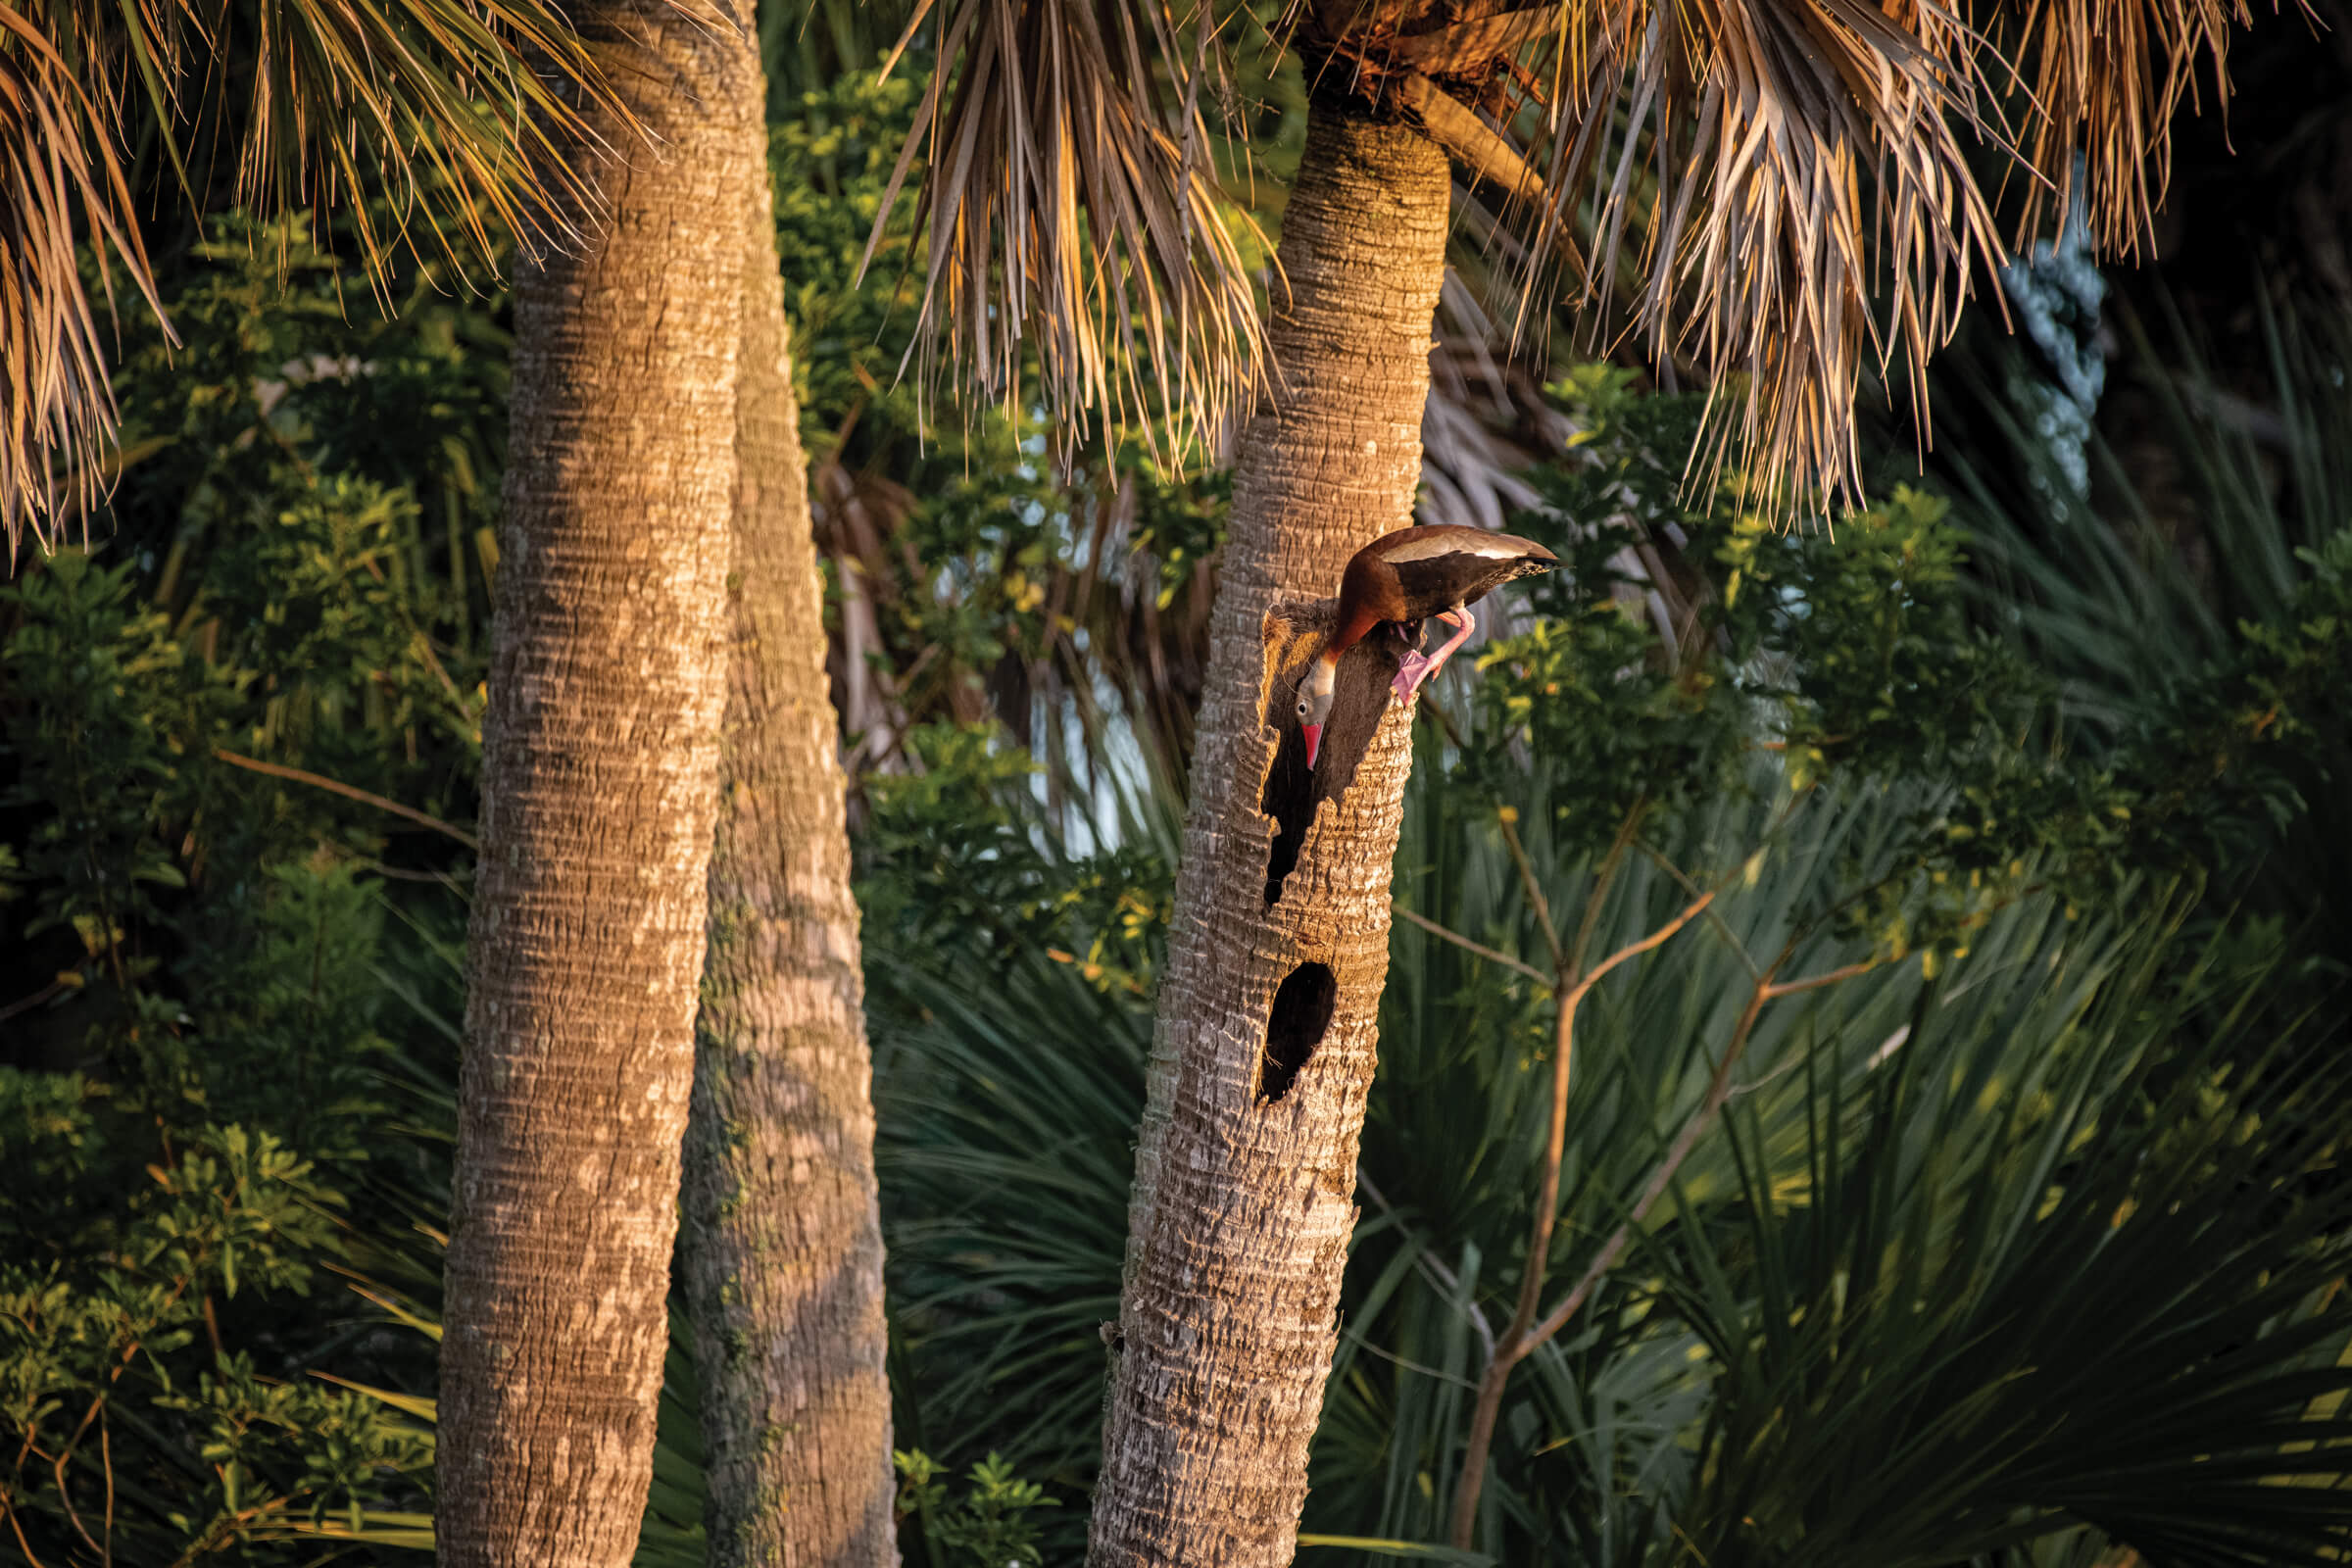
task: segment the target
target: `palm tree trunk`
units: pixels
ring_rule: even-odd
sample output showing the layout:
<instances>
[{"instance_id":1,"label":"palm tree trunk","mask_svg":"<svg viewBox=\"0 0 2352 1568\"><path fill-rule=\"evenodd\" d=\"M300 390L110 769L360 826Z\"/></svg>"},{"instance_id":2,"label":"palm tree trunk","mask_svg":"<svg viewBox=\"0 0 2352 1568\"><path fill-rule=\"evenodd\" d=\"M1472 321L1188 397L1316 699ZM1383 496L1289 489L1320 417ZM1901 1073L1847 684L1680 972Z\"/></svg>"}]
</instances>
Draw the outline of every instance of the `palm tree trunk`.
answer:
<instances>
[{"instance_id":1,"label":"palm tree trunk","mask_svg":"<svg viewBox=\"0 0 2352 1568\"><path fill-rule=\"evenodd\" d=\"M1289 1563L1306 1490L1306 1460L1336 1342L1336 1304L1352 1225L1357 1143L1375 1061L1376 1013L1386 968L1391 872L1410 748L1409 710L1388 704L1389 656L1367 646L1345 662L1320 774L1306 779L1289 686L1319 647L1330 608L1290 603L1332 594L1348 557L1370 539L1410 522L1450 190L1446 156L1419 131L1318 100L1283 225L1280 256L1291 293L1269 327L1281 390L1245 432L1221 574L1179 888L1138 1155L1127 1270L1090 1557L1097 1565Z\"/></svg>"},{"instance_id":2,"label":"palm tree trunk","mask_svg":"<svg viewBox=\"0 0 2352 1568\"><path fill-rule=\"evenodd\" d=\"M858 940L816 562L775 247L762 85L755 38L746 36L738 145L757 188L743 210L745 310L737 418L739 468L729 590L734 619L695 1094L686 1146L684 1264L702 1386L710 1567L876 1568L897 1563L880 1232Z\"/></svg>"},{"instance_id":3,"label":"palm tree trunk","mask_svg":"<svg viewBox=\"0 0 2352 1568\"><path fill-rule=\"evenodd\" d=\"M659 0L592 0L579 20L657 152L637 130L604 118L606 222L577 252L524 267L516 284L512 426L483 768L482 849L475 891L442 1360L436 1530L443 1564L620 1567L631 1558L645 1502L667 1333L665 1302L693 1054L724 687L725 580L735 469L735 369L742 330L745 181L734 127L705 106L725 101L727 53L710 25Z\"/></svg>"}]
</instances>

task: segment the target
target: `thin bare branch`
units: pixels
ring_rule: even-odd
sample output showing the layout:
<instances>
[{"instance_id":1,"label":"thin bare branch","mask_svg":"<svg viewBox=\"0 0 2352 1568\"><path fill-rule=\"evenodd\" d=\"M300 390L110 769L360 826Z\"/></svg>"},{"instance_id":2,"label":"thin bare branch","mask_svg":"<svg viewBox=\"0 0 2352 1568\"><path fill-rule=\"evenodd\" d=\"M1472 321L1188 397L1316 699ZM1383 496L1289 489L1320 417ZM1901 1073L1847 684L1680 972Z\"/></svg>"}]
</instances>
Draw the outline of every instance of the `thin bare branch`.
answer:
<instances>
[{"instance_id":1,"label":"thin bare branch","mask_svg":"<svg viewBox=\"0 0 2352 1568\"><path fill-rule=\"evenodd\" d=\"M1593 889L1587 902L1577 934L1569 951L1566 977L1571 984L1582 978L1586 958L1608 896L1622 867L1626 853L1637 840L1641 822L1647 813L1647 797L1638 798L1621 822L1603 861Z\"/></svg>"},{"instance_id":2,"label":"thin bare branch","mask_svg":"<svg viewBox=\"0 0 2352 1568\"><path fill-rule=\"evenodd\" d=\"M1505 806L1496 815L1504 841L1516 867L1531 907L1536 916L1557 972L1565 972L1568 967L1567 956L1552 921L1548 902L1542 890L1534 868L1516 832L1516 810Z\"/></svg>"},{"instance_id":3,"label":"thin bare branch","mask_svg":"<svg viewBox=\"0 0 2352 1568\"><path fill-rule=\"evenodd\" d=\"M1704 912L1707 922L1731 953L1739 958L1752 980L1762 979L1764 968L1711 905ZM1700 890L1695 883L1668 859L1645 844L1642 852L1668 872L1686 892L1695 897Z\"/></svg>"},{"instance_id":4,"label":"thin bare branch","mask_svg":"<svg viewBox=\"0 0 2352 1568\"><path fill-rule=\"evenodd\" d=\"M1551 1098L1545 1153L1520 1290L1512 1319L1496 1343L1491 1344L1465 1446L1461 1479L1456 1488L1452 1532L1457 1544L1468 1542L1474 1531L1478 1494L1509 1372L1540 1342L1531 1333L1548 1267L1549 1251L1556 1226L1577 1008L1586 995L1615 967L1663 944L1713 903L1717 893L1709 889L1653 932L1618 950L1580 979L1564 966L1553 1043ZM1637 812L1628 814L1589 906L1573 962L1582 965L1583 949L1624 852L1632 841Z\"/></svg>"},{"instance_id":5,"label":"thin bare branch","mask_svg":"<svg viewBox=\"0 0 2352 1568\"><path fill-rule=\"evenodd\" d=\"M1769 986L1766 991L1767 1000L1772 1000L1839 983L1857 976L1878 966L1880 960L1875 957L1845 965L1821 974Z\"/></svg>"},{"instance_id":6,"label":"thin bare branch","mask_svg":"<svg viewBox=\"0 0 2352 1568\"><path fill-rule=\"evenodd\" d=\"M1655 949L1680 931L1688 922L1710 906L1718 894L1710 889L1657 929L1612 954L1580 982L1570 996L1579 1000L1613 969L1624 962Z\"/></svg>"},{"instance_id":7,"label":"thin bare branch","mask_svg":"<svg viewBox=\"0 0 2352 1568\"><path fill-rule=\"evenodd\" d=\"M1555 979L1511 956L1474 941L1409 908L1400 903L1392 903L1394 912L1428 933L1487 960L1510 969L1532 980L1548 993L1554 988Z\"/></svg>"},{"instance_id":8,"label":"thin bare branch","mask_svg":"<svg viewBox=\"0 0 2352 1568\"><path fill-rule=\"evenodd\" d=\"M445 835L479 853L480 844L474 836L443 820L386 798L312 772L246 757L217 747L213 755L220 760L251 771L318 788L398 815Z\"/></svg>"},{"instance_id":9,"label":"thin bare branch","mask_svg":"<svg viewBox=\"0 0 2352 1568\"><path fill-rule=\"evenodd\" d=\"M1733 1069L1743 1054L1768 996L1769 987L1761 983L1753 989L1725 1053L1713 1072L1706 1095L1697 1110L1686 1121L1630 1210L1566 1296L1531 1329L1526 1338L1523 1355L1554 1337L1576 1313L1629 1247L1633 1235L1670 1184L1729 1096Z\"/></svg>"}]
</instances>

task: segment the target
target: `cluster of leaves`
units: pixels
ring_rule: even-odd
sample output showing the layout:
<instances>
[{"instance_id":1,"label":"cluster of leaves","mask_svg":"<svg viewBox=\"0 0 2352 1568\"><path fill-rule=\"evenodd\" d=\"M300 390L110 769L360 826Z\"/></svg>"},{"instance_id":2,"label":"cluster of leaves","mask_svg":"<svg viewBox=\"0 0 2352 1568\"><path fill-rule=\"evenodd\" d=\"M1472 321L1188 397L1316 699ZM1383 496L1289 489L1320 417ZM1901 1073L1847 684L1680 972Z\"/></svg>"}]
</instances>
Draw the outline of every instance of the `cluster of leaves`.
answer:
<instances>
[{"instance_id":1,"label":"cluster of leaves","mask_svg":"<svg viewBox=\"0 0 2352 1568\"><path fill-rule=\"evenodd\" d=\"M2307 808L2311 794L2332 787L2323 771L2315 779L2310 753L2341 744L2332 724L2352 662L2352 528L2294 553L2308 574L2279 620L2240 622L2238 646L2207 662L2201 678L2184 682L2129 737L2137 747L2126 765L2157 825L2176 843L2213 865L2249 855L2284 833Z\"/></svg>"},{"instance_id":2,"label":"cluster of leaves","mask_svg":"<svg viewBox=\"0 0 2352 1568\"><path fill-rule=\"evenodd\" d=\"M349 1280L424 1270L412 1227L435 1214L445 1183L448 951L464 910L449 895L465 868L456 834L387 813L355 791L464 820L472 810L503 383L486 318L429 295L400 323L343 305L365 281L310 248L299 232L222 221L166 288L185 348L141 338L123 358L127 467L90 552L58 552L0 594L0 833L6 867L0 992L0 1182L13 1196L0 1240L0 1371L11 1470L0 1481L14 1547L40 1561L184 1562L216 1552L263 1562L380 1508L417 1505L431 1442L393 1406L321 1379L328 1373L411 1388L429 1376L429 1346L382 1327Z\"/></svg>"},{"instance_id":3,"label":"cluster of leaves","mask_svg":"<svg viewBox=\"0 0 2352 1568\"><path fill-rule=\"evenodd\" d=\"M1075 853L1030 787L1041 771L1026 751L1006 744L994 724L954 725L942 722L919 727L908 737L913 769L867 780L870 818L859 838L860 901L868 940L909 952L952 949L1003 965L1020 955L1042 953L1076 969L1091 986L1139 998L1147 995L1156 972L1172 903L1173 868L1163 844L1137 839Z\"/></svg>"},{"instance_id":4,"label":"cluster of leaves","mask_svg":"<svg viewBox=\"0 0 2352 1568\"><path fill-rule=\"evenodd\" d=\"M430 1460L430 1441L372 1399L306 1376L341 1326L325 1298L340 1291L321 1271L350 1267L356 1253L343 1238L345 1198L272 1132L213 1118L198 1087L161 1098L134 1074L32 1074L0 1067L0 1174L16 1197L0 1226L0 1409L14 1462L0 1489L15 1546L33 1561L178 1562L343 1518L406 1490Z\"/></svg>"},{"instance_id":5,"label":"cluster of leaves","mask_svg":"<svg viewBox=\"0 0 2352 1568\"><path fill-rule=\"evenodd\" d=\"M1028 1516L1037 1509L1058 1506L1036 1483L1019 1479L1001 1456L992 1452L971 1467L964 1495L952 1500L943 1466L922 1451L896 1450L893 1456L900 1479L897 1511L902 1522L912 1520L919 1531L931 1568L1043 1568L1036 1522Z\"/></svg>"},{"instance_id":6,"label":"cluster of leaves","mask_svg":"<svg viewBox=\"0 0 2352 1568\"><path fill-rule=\"evenodd\" d=\"M1565 566L1536 588L1537 623L1482 653L1475 702L1480 732L1513 744L1465 750L1461 777L1502 804L1526 794L1529 759L1540 759L1556 852L1598 856L1621 834L1725 793L1761 791L1796 806L1826 784L1833 796L1933 780L1894 834L1877 837L1820 894L1883 956L1960 946L1992 906L2043 889L2082 906L2115 899L2129 874L2210 862L2218 825L2296 808L2278 765L2352 666L2344 564L2352 535L2304 556L2311 576L2286 619L2245 627L2227 659L2202 671L2119 754L2077 754L2057 732L2058 690L2013 647L1971 622L1964 536L1941 498L1899 485L1881 506L1806 534L1773 529L1732 483L1692 501L1674 454L1688 451L1700 416L1700 399L1634 396L1625 372L1591 366L1562 385L1587 432L1574 459L1538 475L1547 506L1523 525L1558 541ZM1662 625L1624 563L1668 560L1696 587L1682 624Z\"/></svg>"}]
</instances>

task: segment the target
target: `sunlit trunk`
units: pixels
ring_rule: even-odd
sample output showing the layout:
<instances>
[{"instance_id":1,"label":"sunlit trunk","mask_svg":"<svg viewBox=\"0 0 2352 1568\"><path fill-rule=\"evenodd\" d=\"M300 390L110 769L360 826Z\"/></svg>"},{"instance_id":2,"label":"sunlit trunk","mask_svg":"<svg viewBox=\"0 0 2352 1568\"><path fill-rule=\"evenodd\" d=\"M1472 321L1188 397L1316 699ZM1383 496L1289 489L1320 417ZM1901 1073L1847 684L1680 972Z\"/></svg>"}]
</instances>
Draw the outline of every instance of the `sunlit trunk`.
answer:
<instances>
[{"instance_id":1,"label":"sunlit trunk","mask_svg":"<svg viewBox=\"0 0 2352 1568\"><path fill-rule=\"evenodd\" d=\"M1376 1012L1386 971L1391 871L1410 753L1409 710L1388 704L1391 653L1368 645L1347 660L1319 773L1306 777L1289 689L1327 624L1312 608L1275 609L1335 594L1344 564L1360 545L1411 521L1434 311L1443 274L1449 184L1446 157L1419 131L1318 101L1283 224L1280 255L1289 287L1269 326L1281 388L1245 432L1221 573L1179 887L1138 1158L1117 1362L1091 1544L1096 1564L1268 1565L1290 1562L1306 1488L1306 1460L1336 1342L1336 1306L1353 1217L1357 1144L1375 1060Z\"/></svg>"},{"instance_id":2,"label":"sunlit trunk","mask_svg":"<svg viewBox=\"0 0 2352 1568\"><path fill-rule=\"evenodd\" d=\"M757 39L744 36L737 142L755 187L741 214L746 300L738 399L739 479L728 594L733 615L717 837L710 867L710 940L686 1155L684 1271L696 1341L708 1459L710 1568L878 1568L896 1563L882 1261L859 951L820 593L775 246Z\"/></svg>"},{"instance_id":3,"label":"sunlit trunk","mask_svg":"<svg viewBox=\"0 0 2352 1568\"><path fill-rule=\"evenodd\" d=\"M482 845L474 898L440 1390L436 1525L440 1561L465 1568L620 1568L631 1559L645 1503L668 1325L665 1311L704 932L724 683L725 580L735 469L735 368L742 336L744 167L734 127L707 107L726 100L729 48L710 25L660 0L591 0L577 20L654 145L612 118L590 115L613 160L573 147L579 166L599 171L610 212L577 252L517 270L511 440L482 775Z\"/></svg>"}]
</instances>

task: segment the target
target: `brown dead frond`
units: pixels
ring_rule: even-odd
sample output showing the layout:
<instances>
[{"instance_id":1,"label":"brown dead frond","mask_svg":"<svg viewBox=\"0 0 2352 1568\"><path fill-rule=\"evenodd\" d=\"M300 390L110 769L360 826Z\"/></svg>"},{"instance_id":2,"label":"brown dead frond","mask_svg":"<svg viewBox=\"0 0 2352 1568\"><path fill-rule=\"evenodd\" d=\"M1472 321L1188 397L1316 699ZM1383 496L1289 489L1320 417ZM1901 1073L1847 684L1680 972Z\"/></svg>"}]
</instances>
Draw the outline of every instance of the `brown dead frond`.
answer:
<instances>
[{"instance_id":1,"label":"brown dead frond","mask_svg":"<svg viewBox=\"0 0 2352 1568\"><path fill-rule=\"evenodd\" d=\"M1860 488L1852 408L1866 354L1886 372L1897 361L1921 401L1927 356L1950 336L1970 289L1972 259L1995 264L2001 252L1990 212L1967 166L1962 129L1984 130L1973 90L1970 36L1954 18L1924 5L1904 24L1855 0L1749 0L1679 9L1616 0L1584 31L1553 42L1549 62L1555 83L1544 159L1570 200L1588 202L1593 236L1582 279L1589 297L1606 300L1629 264L1633 321L1654 359L1683 354L1711 376L1717 396L1701 465L1708 477L1737 455L1770 508ZM1539 229L1519 277L1523 287L1539 284L1551 258Z\"/></svg>"},{"instance_id":2,"label":"brown dead frond","mask_svg":"<svg viewBox=\"0 0 2352 1568\"><path fill-rule=\"evenodd\" d=\"M2023 235L2054 229L2079 209L2102 252L2132 254L2150 233L2154 212L2162 203L2170 162L2170 124L2184 95L2192 95L2199 67L2210 61L2217 108L2228 101L2227 53L2231 26L2252 22L2244 0L2032 0L1998 8L1984 24L1999 59L2015 67L1992 83L1996 89L2021 83L2031 90L2036 110L2030 149L2033 166L2046 177L2030 192L2021 226Z\"/></svg>"},{"instance_id":3,"label":"brown dead frond","mask_svg":"<svg viewBox=\"0 0 2352 1568\"><path fill-rule=\"evenodd\" d=\"M553 0L9 0L0 7L0 345L7 368L0 410L0 516L12 560L26 527L47 544L57 524L96 497L115 424L103 348L76 256L84 242L97 251L102 291L111 315L114 266L121 265L147 308L160 312L119 151L130 124L147 124L186 187L190 180L182 148L191 128L225 118L243 125L233 200L266 218L300 209L350 216L368 270L381 286L398 252L488 265L504 236L562 244L592 207L592 186L564 151L583 133L579 104L618 105ZM231 72L227 62L250 58L252 73Z\"/></svg>"},{"instance_id":4,"label":"brown dead frond","mask_svg":"<svg viewBox=\"0 0 2352 1568\"><path fill-rule=\"evenodd\" d=\"M1954 330L1977 266L2004 260L2007 250L1968 158L1981 154L2021 173L2021 234L2083 216L2108 249L2130 248L2162 196L2170 119L2209 60L2221 100L2229 26L2248 18L2239 0L1552 0L1426 5L1414 0L1293 0L1284 20L1325 83L1420 120L1476 182L1480 235L1514 341L1546 318L1563 289L1588 327L1633 330L1655 363L1695 368L1716 391L1698 480L1736 460L1773 512L1859 490L1853 404L1865 363L1907 383L1925 418L1925 361Z\"/></svg>"},{"instance_id":5,"label":"brown dead frond","mask_svg":"<svg viewBox=\"0 0 2352 1568\"><path fill-rule=\"evenodd\" d=\"M1606 299L1613 270L1632 261L1640 272L1635 318L1654 357L1684 353L1718 378L1705 476L1737 457L1768 509L1860 492L1852 408L1865 359L1907 387L1925 424L1927 358L1955 331L1977 262L1993 267L2008 253L1969 163L1970 143L2016 169L2026 187L2023 233L2079 209L2111 249L2145 230L2164 174L2168 121L2203 56L2221 73L2233 0L2038 0L1980 21L1934 0L1719 0L1700 8L1609 0L1582 31L1554 35L1548 57L1556 81L1545 160L1594 215L1590 280Z\"/></svg>"},{"instance_id":6,"label":"brown dead frond","mask_svg":"<svg viewBox=\"0 0 2352 1568\"><path fill-rule=\"evenodd\" d=\"M1136 430L1152 443L1161 417L1218 453L1266 374L1252 270L1230 225L1264 252L1253 226L1217 195L1201 100L1214 61L1214 20L1206 11L1185 22L1152 0L923 0L907 36L936 17L938 68L878 217L868 260L913 162L927 164L918 207L926 276L914 350L926 388L952 368L984 398L1010 408L1034 397L1070 451L1101 418L1108 431ZM1033 356L1039 384L1024 388L1024 367Z\"/></svg>"},{"instance_id":7,"label":"brown dead frond","mask_svg":"<svg viewBox=\"0 0 2352 1568\"><path fill-rule=\"evenodd\" d=\"M100 279L111 311L115 263L122 263L151 308L157 308L131 198L111 139L109 122L57 46L23 14L0 6L0 517L12 558L22 527L88 505L95 497L102 459L117 422L97 320L79 270L78 235L95 237Z\"/></svg>"}]
</instances>

